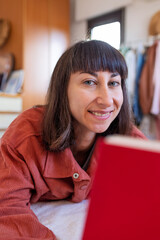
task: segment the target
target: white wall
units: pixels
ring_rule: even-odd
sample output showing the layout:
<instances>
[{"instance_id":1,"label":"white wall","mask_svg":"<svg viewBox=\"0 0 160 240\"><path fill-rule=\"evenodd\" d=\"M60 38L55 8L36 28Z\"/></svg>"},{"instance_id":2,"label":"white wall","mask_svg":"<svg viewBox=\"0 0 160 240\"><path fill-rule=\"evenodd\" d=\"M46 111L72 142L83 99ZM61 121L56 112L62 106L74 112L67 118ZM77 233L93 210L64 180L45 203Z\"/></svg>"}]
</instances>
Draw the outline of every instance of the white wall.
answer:
<instances>
[{"instance_id":1,"label":"white wall","mask_svg":"<svg viewBox=\"0 0 160 240\"><path fill-rule=\"evenodd\" d=\"M82 20L94 17L99 15L104 14L107 12L109 12L127 5L133 2L133 0L102 0L98 1L92 0L75 0L75 18L78 22L78 20Z\"/></svg>"},{"instance_id":2,"label":"white wall","mask_svg":"<svg viewBox=\"0 0 160 240\"><path fill-rule=\"evenodd\" d=\"M134 42L139 41L146 41L148 38L149 37L148 32L148 28L151 17L158 11L160 10L160 0L140 1L136 0L138 1L134 1L134 3L126 8L126 12L125 31L126 31L125 38L126 43Z\"/></svg>"},{"instance_id":3,"label":"white wall","mask_svg":"<svg viewBox=\"0 0 160 240\"><path fill-rule=\"evenodd\" d=\"M116 10L120 7L126 7L125 18L125 42L129 44L131 43L135 43L139 41L147 41L148 37L148 28L149 22L153 14L160 10L160 0L111 0L113 1L107 0L71 0L71 44L78 41L86 38L87 28L87 19L95 17L108 12Z\"/></svg>"}]
</instances>

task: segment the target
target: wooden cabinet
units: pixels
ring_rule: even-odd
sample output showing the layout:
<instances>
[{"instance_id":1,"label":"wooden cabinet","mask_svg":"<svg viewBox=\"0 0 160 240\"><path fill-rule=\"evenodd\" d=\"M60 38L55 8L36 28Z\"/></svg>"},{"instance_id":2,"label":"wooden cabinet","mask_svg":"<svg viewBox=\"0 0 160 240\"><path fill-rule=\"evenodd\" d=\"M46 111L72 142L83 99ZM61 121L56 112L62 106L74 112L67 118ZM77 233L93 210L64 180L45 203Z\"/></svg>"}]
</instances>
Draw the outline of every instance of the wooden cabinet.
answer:
<instances>
[{"instance_id":1,"label":"wooden cabinet","mask_svg":"<svg viewBox=\"0 0 160 240\"><path fill-rule=\"evenodd\" d=\"M63 52L69 45L69 0L5 0L0 0L0 17L7 19L11 22L11 32L10 37L5 45L0 50L0 52L12 52L15 57L15 69L24 69L24 83L22 96L23 100L23 110L24 110L36 104L43 104L48 86L51 74L58 59Z\"/></svg>"}]
</instances>

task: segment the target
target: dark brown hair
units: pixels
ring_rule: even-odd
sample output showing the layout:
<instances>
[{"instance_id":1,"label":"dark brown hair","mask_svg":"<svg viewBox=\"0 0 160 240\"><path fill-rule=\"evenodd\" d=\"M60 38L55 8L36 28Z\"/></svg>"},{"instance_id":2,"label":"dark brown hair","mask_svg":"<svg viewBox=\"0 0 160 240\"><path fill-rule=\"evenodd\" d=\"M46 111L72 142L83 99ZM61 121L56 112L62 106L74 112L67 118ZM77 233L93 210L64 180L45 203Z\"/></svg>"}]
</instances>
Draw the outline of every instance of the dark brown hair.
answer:
<instances>
[{"instance_id":1,"label":"dark brown hair","mask_svg":"<svg viewBox=\"0 0 160 240\"><path fill-rule=\"evenodd\" d=\"M68 84L71 74L80 71L88 72L99 71L104 71L117 72L121 75L122 83L123 96L124 100L120 112L116 118L105 132L99 135L105 136L109 134L117 133L127 135L130 130L130 114L127 94L125 82L128 73L126 64L124 59L120 52L108 44L104 42L96 40L91 40L89 41L82 41L77 43L71 47L62 55L57 63L53 72L48 90L46 107L45 110L43 125L43 140L47 148L48 149L54 151L61 151L68 147L72 145L74 141L74 134L72 121L73 121L69 108L67 92Z\"/></svg>"}]
</instances>

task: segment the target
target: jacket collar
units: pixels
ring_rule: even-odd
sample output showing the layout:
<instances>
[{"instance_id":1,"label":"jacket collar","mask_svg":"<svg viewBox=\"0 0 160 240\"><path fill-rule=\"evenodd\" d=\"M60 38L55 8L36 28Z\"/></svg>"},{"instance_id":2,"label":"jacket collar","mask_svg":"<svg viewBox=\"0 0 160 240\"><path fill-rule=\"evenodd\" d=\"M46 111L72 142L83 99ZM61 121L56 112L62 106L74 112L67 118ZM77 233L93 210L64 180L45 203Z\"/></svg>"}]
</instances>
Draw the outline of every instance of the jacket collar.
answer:
<instances>
[{"instance_id":1,"label":"jacket collar","mask_svg":"<svg viewBox=\"0 0 160 240\"><path fill-rule=\"evenodd\" d=\"M44 177L49 178L63 178L72 177L74 173L78 173L79 175L79 179L78 177L77 181L84 180L89 180L90 178L88 174L81 168L75 159L70 149L71 148L68 148L64 150L65 151L54 153L56 152L48 152L46 162L45 168L43 174Z\"/></svg>"}]
</instances>

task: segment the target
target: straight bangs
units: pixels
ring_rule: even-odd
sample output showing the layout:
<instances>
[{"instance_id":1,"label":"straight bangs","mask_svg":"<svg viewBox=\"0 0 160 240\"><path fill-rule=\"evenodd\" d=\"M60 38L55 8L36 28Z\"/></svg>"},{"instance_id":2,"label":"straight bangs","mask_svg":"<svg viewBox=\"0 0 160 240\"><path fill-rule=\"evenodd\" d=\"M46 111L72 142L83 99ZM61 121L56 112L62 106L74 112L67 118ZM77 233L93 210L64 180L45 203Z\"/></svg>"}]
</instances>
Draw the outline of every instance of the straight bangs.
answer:
<instances>
[{"instance_id":1,"label":"straight bangs","mask_svg":"<svg viewBox=\"0 0 160 240\"><path fill-rule=\"evenodd\" d=\"M127 72L127 67L124 59L120 52L105 42L92 40L91 41L81 42L77 44L75 49L74 50L74 56L72 59L72 72L74 73L80 71L89 72L106 71L106 70L110 72L118 72L120 75L122 80L124 80L127 78L128 70Z\"/></svg>"}]
</instances>

